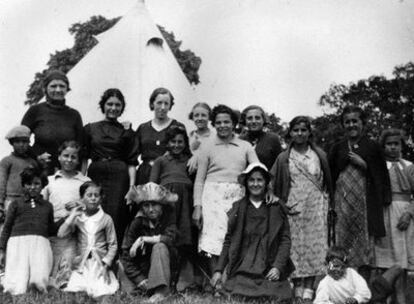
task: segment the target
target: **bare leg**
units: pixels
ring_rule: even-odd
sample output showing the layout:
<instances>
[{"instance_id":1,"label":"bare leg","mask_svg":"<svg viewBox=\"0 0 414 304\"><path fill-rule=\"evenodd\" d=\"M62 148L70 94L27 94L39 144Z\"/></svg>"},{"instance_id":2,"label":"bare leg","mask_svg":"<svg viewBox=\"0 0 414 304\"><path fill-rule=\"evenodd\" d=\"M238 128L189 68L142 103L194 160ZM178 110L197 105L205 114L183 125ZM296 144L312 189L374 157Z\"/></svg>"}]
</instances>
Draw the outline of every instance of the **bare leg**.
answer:
<instances>
[{"instance_id":1,"label":"bare leg","mask_svg":"<svg viewBox=\"0 0 414 304\"><path fill-rule=\"evenodd\" d=\"M397 278L395 282L395 288L397 303L400 304L406 304L407 302L406 298L407 282L407 272L406 270L402 270L401 275L397 277Z\"/></svg>"}]
</instances>

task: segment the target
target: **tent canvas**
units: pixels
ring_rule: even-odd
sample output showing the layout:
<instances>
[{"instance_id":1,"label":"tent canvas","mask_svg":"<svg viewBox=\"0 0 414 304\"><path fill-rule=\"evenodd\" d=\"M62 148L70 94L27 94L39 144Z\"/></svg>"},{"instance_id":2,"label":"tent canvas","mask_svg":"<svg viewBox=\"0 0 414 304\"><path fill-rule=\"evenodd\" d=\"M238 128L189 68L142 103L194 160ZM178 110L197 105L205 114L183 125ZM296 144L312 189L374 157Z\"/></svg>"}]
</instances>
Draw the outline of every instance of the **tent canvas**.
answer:
<instances>
[{"instance_id":1,"label":"tent canvas","mask_svg":"<svg viewBox=\"0 0 414 304\"><path fill-rule=\"evenodd\" d=\"M104 91L109 88L119 88L125 96L126 104L126 109L120 120L127 120L132 122L134 128L153 117L153 113L149 110L149 97L154 89L158 87L164 87L169 89L175 97L175 104L170 112L170 116L182 122L188 127L193 127L188 118L188 114L193 105L197 102L195 92L186 78L163 36L151 18L143 0L139 0L137 4L110 29L97 37L98 43L68 74L72 91L67 94L67 104L80 112L85 123L98 121L102 119L103 115L98 107L98 103Z\"/></svg>"}]
</instances>

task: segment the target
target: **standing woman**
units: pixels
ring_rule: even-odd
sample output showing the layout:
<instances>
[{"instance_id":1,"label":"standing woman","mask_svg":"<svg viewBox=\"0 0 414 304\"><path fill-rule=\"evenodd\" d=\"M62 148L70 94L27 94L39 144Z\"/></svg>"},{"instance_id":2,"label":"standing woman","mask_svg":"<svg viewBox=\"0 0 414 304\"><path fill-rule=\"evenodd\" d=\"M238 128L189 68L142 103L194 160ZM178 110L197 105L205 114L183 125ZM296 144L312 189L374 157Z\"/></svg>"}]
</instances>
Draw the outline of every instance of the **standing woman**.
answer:
<instances>
[{"instance_id":1,"label":"standing woman","mask_svg":"<svg viewBox=\"0 0 414 304\"><path fill-rule=\"evenodd\" d=\"M104 120L85 125L85 149L87 158L93 160L88 169L88 176L93 180L101 185L105 196L102 203L103 210L112 217L115 227L118 240L121 243L124 231L128 222L128 210L126 205L124 199L128 191L135 183L135 179L137 160L137 147L133 130L131 128L126 129L118 120L125 108L125 102L124 97L120 90L112 88L105 91L99 103L100 108L105 117Z\"/></svg>"},{"instance_id":2,"label":"standing woman","mask_svg":"<svg viewBox=\"0 0 414 304\"><path fill-rule=\"evenodd\" d=\"M297 116L290 122L288 136L291 142L289 148L279 155L271 171L275 178L274 186L275 194L285 203L288 210L292 241L291 256L297 270L292 275L295 288L294 295L297 300L311 303L314 294L313 287L316 276L324 274L324 257L328 247L328 226L327 222L328 206L332 191L331 177L326 154L312 143L311 124L309 118L302 116Z\"/></svg>"},{"instance_id":3,"label":"standing woman","mask_svg":"<svg viewBox=\"0 0 414 304\"><path fill-rule=\"evenodd\" d=\"M282 151L282 149L278 135L272 132L265 132L264 129L268 121L264 109L256 105L251 105L244 109L241 114L240 124L246 127L247 131L240 136L240 138L249 141L253 146L261 163L263 163L270 170L277 157Z\"/></svg>"},{"instance_id":4,"label":"standing woman","mask_svg":"<svg viewBox=\"0 0 414 304\"><path fill-rule=\"evenodd\" d=\"M58 157L58 147L65 141L74 140L82 144L83 140L83 124L79 112L71 108L65 104L65 96L70 89L68 77L62 72L58 70L52 70L46 76L43 82L43 88L46 98L46 102L37 104L30 107L25 114L22 120L22 125L26 125L35 136L34 140L33 151L36 156L48 164L47 169L48 176L54 174L59 166Z\"/></svg>"},{"instance_id":5,"label":"standing woman","mask_svg":"<svg viewBox=\"0 0 414 304\"><path fill-rule=\"evenodd\" d=\"M228 107L224 105L217 105L212 111L211 120L217 134L203 147L198 162L198 167L194 189L194 204L193 221L201 230L199 241L199 251L203 251L208 256L213 258L210 261L210 271L214 268L218 257L221 252L227 227L227 216L226 212L232 207L233 203L243 197L244 193L244 189L237 181L238 176L251 162L258 162L257 156L253 148L248 142L238 139L233 132L238 120L236 114Z\"/></svg>"},{"instance_id":6,"label":"standing woman","mask_svg":"<svg viewBox=\"0 0 414 304\"><path fill-rule=\"evenodd\" d=\"M338 245L349 249L349 265L355 267L365 278L369 278L369 266L374 264L373 245L373 238L385 236L383 208L391 203L391 192L389 176L381 147L375 142L367 138L364 134L364 128L366 124L366 116L361 108L354 106L346 106L341 115L341 122L346 134L345 139L333 145L329 153L329 161L335 188L335 203L337 215L336 236Z\"/></svg>"},{"instance_id":7,"label":"standing woman","mask_svg":"<svg viewBox=\"0 0 414 304\"><path fill-rule=\"evenodd\" d=\"M141 155L142 162L138 168L136 182L138 184L143 184L148 183L152 166L156 158L163 155L167 150L167 145L166 132L173 126L180 126L185 128L183 124L174 119L170 118L168 114L174 104L174 97L168 89L162 88L157 88L152 93L150 97L149 104L151 111L154 111L154 119L140 125L136 132L136 136L138 147L138 155Z\"/></svg>"}]
</instances>

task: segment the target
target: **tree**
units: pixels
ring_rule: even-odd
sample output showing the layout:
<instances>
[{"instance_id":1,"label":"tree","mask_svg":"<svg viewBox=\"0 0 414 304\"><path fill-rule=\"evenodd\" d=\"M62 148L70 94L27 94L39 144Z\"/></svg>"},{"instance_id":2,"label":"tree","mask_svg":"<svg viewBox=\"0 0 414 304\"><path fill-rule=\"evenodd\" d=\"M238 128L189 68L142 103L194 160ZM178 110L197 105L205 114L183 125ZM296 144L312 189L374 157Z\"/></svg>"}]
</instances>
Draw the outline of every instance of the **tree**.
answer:
<instances>
[{"instance_id":1,"label":"tree","mask_svg":"<svg viewBox=\"0 0 414 304\"><path fill-rule=\"evenodd\" d=\"M47 63L48 68L36 73L34 79L26 93L27 99L24 104L35 104L43 98L43 94L42 81L50 69L59 69L66 73L74 66L99 42L93 37L106 31L116 24L120 19L120 17L108 19L102 16L92 16L90 20L82 23L75 23L69 29L70 34L74 36L74 43L73 47L62 51L58 51L50 55L50 59ZM180 50L182 42L175 39L175 35L171 32L166 31L164 27L158 25L158 27L172 51L185 75L190 83L195 84L199 84L199 78L198 71L201 64L201 58L197 56L190 50Z\"/></svg>"},{"instance_id":2,"label":"tree","mask_svg":"<svg viewBox=\"0 0 414 304\"><path fill-rule=\"evenodd\" d=\"M413 155L413 148L411 140L414 130L413 126L414 112L414 63L410 62L409 63L395 67L393 73L393 77L389 79L383 76L379 76L375 75L368 78L352 82L348 85L338 84L331 85L327 92L321 96L318 104L328 110L332 114L326 114L314 120L316 131L316 139L318 143L323 145L332 143L337 138L342 135L342 131L337 127L340 125L339 116L343 109L347 105L355 105L364 109L369 116L367 127L368 136L378 140L382 130L393 127L401 129L405 132L409 150L405 152L410 159Z\"/></svg>"}]
</instances>

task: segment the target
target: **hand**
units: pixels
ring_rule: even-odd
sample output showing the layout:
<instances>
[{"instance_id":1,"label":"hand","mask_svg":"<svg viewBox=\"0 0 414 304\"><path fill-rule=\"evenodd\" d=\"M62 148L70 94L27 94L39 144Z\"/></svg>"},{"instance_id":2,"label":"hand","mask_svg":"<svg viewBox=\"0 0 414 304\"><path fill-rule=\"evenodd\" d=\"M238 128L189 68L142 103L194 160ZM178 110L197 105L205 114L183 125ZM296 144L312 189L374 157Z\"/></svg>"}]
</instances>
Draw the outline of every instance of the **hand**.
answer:
<instances>
[{"instance_id":1,"label":"hand","mask_svg":"<svg viewBox=\"0 0 414 304\"><path fill-rule=\"evenodd\" d=\"M188 171L190 175L196 172L198 167L198 159L196 155L194 155L188 160L187 165Z\"/></svg>"},{"instance_id":2,"label":"hand","mask_svg":"<svg viewBox=\"0 0 414 304\"><path fill-rule=\"evenodd\" d=\"M122 121L124 122L120 122L124 129L127 130L131 128L132 124L130 121Z\"/></svg>"},{"instance_id":3,"label":"hand","mask_svg":"<svg viewBox=\"0 0 414 304\"><path fill-rule=\"evenodd\" d=\"M202 207L200 206L195 206L194 209L192 216L192 220L194 225L200 230L202 229Z\"/></svg>"},{"instance_id":4,"label":"hand","mask_svg":"<svg viewBox=\"0 0 414 304\"><path fill-rule=\"evenodd\" d=\"M76 217L82 215L84 211L84 206L78 206L74 208L71 211L70 216L72 217Z\"/></svg>"},{"instance_id":5,"label":"hand","mask_svg":"<svg viewBox=\"0 0 414 304\"><path fill-rule=\"evenodd\" d=\"M210 282L213 287L217 287L216 286L221 284L222 274L219 272L215 272L212 277Z\"/></svg>"},{"instance_id":6,"label":"hand","mask_svg":"<svg viewBox=\"0 0 414 304\"><path fill-rule=\"evenodd\" d=\"M143 249L145 244L144 237L140 236L142 237L138 237L137 239L131 247L129 253L132 258L133 258L137 255L136 254L137 249Z\"/></svg>"},{"instance_id":7,"label":"hand","mask_svg":"<svg viewBox=\"0 0 414 304\"><path fill-rule=\"evenodd\" d=\"M279 280L280 276L280 272L276 267L272 267L274 268L271 268L265 277L266 279L271 281L275 281Z\"/></svg>"},{"instance_id":8,"label":"hand","mask_svg":"<svg viewBox=\"0 0 414 304\"><path fill-rule=\"evenodd\" d=\"M397 228L401 231L405 231L408 227L410 223L411 219L411 214L407 212L404 212L399 219L397 226Z\"/></svg>"},{"instance_id":9,"label":"hand","mask_svg":"<svg viewBox=\"0 0 414 304\"><path fill-rule=\"evenodd\" d=\"M41 163L43 164L47 164L47 163L51 162L51 154L50 154L46 152L45 152L42 154L37 156L37 160Z\"/></svg>"},{"instance_id":10,"label":"hand","mask_svg":"<svg viewBox=\"0 0 414 304\"><path fill-rule=\"evenodd\" d=\"M352 163L357 166L365 169L367 168L367 164L366 163L361 156L360 156L354 152L349 152L348 155L351 163Z\"/></svg>"},{"instance_id":11,"label":"hand","mask_svg":"<svg viewBox=\"0 0 414 304\"><path fill-rule=\"evenodd\" d=\"M0 248L0 267L4 267L5 265L5 254L4 250L1 250Z\"/></svg>"},{"instance_id":12,"label":"hand","mask_svg":"<svg viewBox=\"0 0 414 304\"><path fill-rule=\"evenodd\" d=\"M133 202L137 200L137 193L134 186L131 185L126 195L125 196L126 204L129 205L133 203Z\"/></svg>"},{"instance_id":13,"label":"hand","mask_svg":"<svg viewBox=\"0 0 414 304\"><path fill-rule=\"evenodd\" d=\"M76 207L80 206L82 204L78 201L71 201L65 204L65 209L69 211Z\"/></svg>"},{"instance_id":14,"label":"hand","mask_svg":"<svg viewBox=\"0 0 414 304\"><path fill-rule=\"evenodd\" d=\"M274 204L278 202L279 202L279 198L274 194L272 190L270 190L266 193L265 202L266 200L266 204Z\"/></svg>"},{"instance_id":15,"label":"hand","mask_svg":"<svg viewBox=\"0 0 414 304\"><path fill-rule=\"evenodd\" d=\"M347 304L358 304L358 302L355 298L351 297L347 298L346 298L344 303Z\"/></svg>"}]
</instances>

